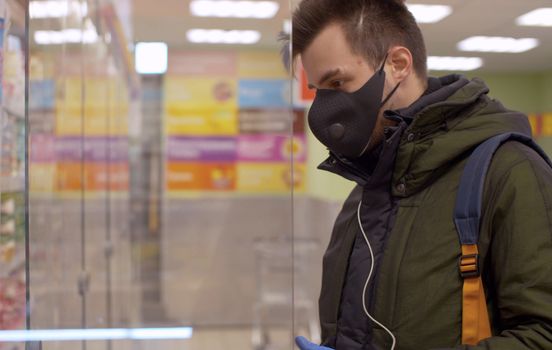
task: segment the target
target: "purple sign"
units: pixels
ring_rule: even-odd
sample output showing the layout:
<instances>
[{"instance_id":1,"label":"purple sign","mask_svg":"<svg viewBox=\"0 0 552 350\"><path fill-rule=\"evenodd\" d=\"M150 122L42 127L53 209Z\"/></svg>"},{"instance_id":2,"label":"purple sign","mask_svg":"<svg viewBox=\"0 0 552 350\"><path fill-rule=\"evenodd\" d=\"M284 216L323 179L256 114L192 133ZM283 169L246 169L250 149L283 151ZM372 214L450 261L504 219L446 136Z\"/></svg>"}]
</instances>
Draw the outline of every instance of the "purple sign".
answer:
<instances>
[{"instance_id":1,"label":"purple sign","mask_svg":"<svg viewBox=\"0 0 552 350\"><path fill-rule=\"evenodd\" d=\"M174 161L202 161L225 162L232 162L236 160L236 155L237 143L236 138L232 137L169 137L167 140L167 159Z\"/></svg>"},{"instance_id":2,"label":"purple sign","mask_svg":"<svg viewBox=\"0 0 552 350\"><path fill-rule=\"evenodd\" d=\"M295 161L300 162L305 162L306 158L306 144L304 136L295 136L292 138L287 135L243 135L239 137L238 146L238 158L240 161L259 162L289 162L293 152L295 155Z\"/></svg>"},{"instance_id":3,"label":"purple sign","mask_svg":"<svg viewBox=\"0 0 552 350\"><path fill-rule=\"evenodd\" d=\"M84 156L84 161L95 162L104 162L108 161L119 162L123 162L128 161L128 139L124 137L86 137L82 139L79 137L61 137L56 139L55 150L57 160L64 161L81 161Z\"/></svg>"}]
</instances>

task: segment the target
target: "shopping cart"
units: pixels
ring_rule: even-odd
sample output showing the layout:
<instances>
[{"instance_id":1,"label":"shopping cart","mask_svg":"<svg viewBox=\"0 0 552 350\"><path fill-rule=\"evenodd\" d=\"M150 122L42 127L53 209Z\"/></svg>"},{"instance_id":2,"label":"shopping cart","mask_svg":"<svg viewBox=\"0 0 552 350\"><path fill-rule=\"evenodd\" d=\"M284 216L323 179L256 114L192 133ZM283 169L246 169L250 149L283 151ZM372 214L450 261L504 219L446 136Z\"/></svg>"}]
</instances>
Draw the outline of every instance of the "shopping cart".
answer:
<instances>
[{"instance_id":1,"label":"shopping cart","mask_svg":"<svg viewBox=\"0 0 552 350\"><path fill-rule=\"evenodd\" d=\"M253 313L252 345L254 350L271 350L290 349L295 334L307 335L315 342L320 341L320 332L318 322L316 304L313 291L315 282L311 269L313 253L318 249L320 242L315 239L308 238L294 239L260 239L255 240L254 244L256 263L256 281L257 295Z\"/></svg>"}]
</instances>

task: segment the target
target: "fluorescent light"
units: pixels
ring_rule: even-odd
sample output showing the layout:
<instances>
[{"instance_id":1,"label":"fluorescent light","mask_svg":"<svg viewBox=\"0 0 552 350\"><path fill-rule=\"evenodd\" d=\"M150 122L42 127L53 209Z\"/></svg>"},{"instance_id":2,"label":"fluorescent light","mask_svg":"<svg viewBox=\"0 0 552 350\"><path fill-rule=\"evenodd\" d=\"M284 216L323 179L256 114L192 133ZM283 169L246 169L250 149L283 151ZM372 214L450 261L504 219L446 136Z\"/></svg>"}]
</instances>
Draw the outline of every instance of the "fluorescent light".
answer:
<instances>
[{"instance_id":1,"label":"fluorescent light","mask_svg":"<svg viewBox=\"0 0 552 350\"><path fill-rule=\"evenodd\" d=\"M219 0L194 0L190 2L190 11L193 16L204 17L224 17L228 18L232 17L243 18L254 18L265 19L272 18L277 14L280 4L274 1L241 1Z\"/></svg>"},{"instance_id":2,"label":"fluorescent light","mask_svg":"<svg viewBox=\"0 0 552 350\"><path fill-rule=\"evenodd\" d=\"M516 23L521 26L552 26L552 8L538 8L521 16L516 19Z\"/></svg>"},{"instance_id":3,"label":"fluorescent light","mask_svg":"<svg viewBox=\"0 0 552 350\"><path fill-rule=\"evenodd\" d=\"M52 1L31 1L29 4L29 14L30 18L59 18L66 17L71 14L73 14L84 17L88 14L87 2L81 2L62 0L54 0Z\"/></svg>"},{"instance_id":4,"label":"fluorescent light","mask_svg":"<svg viewBox=\"0 0 552 350\"><path fill-rule=\"evenodd\" d=\"M291 20L287 19L283 21L283 32L287 34L291 34L292 28L292 24Z\"/></svg>"},{"instance_id":5,"label":"fluorescent light","mask_svg":"<svg viewBox=\"0 0 552 350\"><path fill-rule=\"evenodd\" d=\"M483 60L478 57L460 57L438 56L429 56L427 62L429 70L444 71L469 71L474 70L480 68L483 64Z\"/></svg>"},{"instance_id":6,"label":"fluorescent light","mask_svg":"<svg viewBox=\"0 0 552 350\"><path fill-rule=\"evenodd\" d=\"M91 44L97 42L98 38L97 30L91 20L87 19L85 23L85 29L69 28L60 31L38 30L34 32L34 39L37 44L42 45L69 44L76 44L80 43Z\"/></svg>"},{"instance_id":7,"label":"fluorescent light","mask_svg":"<svg viewBox=\"0 0 552 350\"><path fill-rule=\"evenodd\" d=\"M255 44L260 40L261 36L260 32L252 30L231 30L209 29L192 29L187 32L187 37L190 42L195 43L224 44Z\"/></svg>"},{"instance_id":8,"label":"fluorescent light","mask_svg":"<svg viewBox=\"0 0 552 350\"><path fill-rule=\"evenodd\" d=\"M136 340L151 339L188 339L192 337L193 329L189 327L182 327L178 328L149 328L127 329L68 329L46 330L22 330L0 331L0 342L15 342L38 341L67 341L90 340L113 340L132 339Z\"/></svg>"},{"instance_id":9,"label":"fluorescent light","mask_svg":"<svg viewBox=\"0 0 552 350\"><path fill-rule=\"evenodd\" d=\"M129 339L138 339L142 340L151 339L186 339L191 338L192 334L192 328L143 328L141 329L129 329L128 331L129 335L128 336Z\"/></svg>"},{"instance_id":10,"label":"fluorescent light","mask_svg":"<svg viewBox=\"0 0 552 350\"><path fill-rule=\"evenodd\" d=\"M438 5L416 4L407 4L408 10L412 13L418 23L435 23L440 21L452 13L452 7L445 5Z\"/></svg>"},{"instance_id":11,"label":"fluorescent light","mask_svg":"<svg viewBox=\"0 0 552 350\"><path fill-rule=\"evenodd\" d=\"M466 39L458 43L458 49L462 51L496 52L521 53L533 49L539 45L538 39L532 38L519 38L519 39L508 37L497 37L475 36Z\"/></svg>"},{"instance_id":12,"label":"fluorescent light","mask_svg":"<svg viewBox=\"0 0 552 350\"><path fill-rule=\"evenodd\" d=\"M140 74L163 74L167 71L168 63L168 48L166 43L162 42L140 42L136 44L135 51L135 63L136 71Z\"/></svg>"}]
</instances>

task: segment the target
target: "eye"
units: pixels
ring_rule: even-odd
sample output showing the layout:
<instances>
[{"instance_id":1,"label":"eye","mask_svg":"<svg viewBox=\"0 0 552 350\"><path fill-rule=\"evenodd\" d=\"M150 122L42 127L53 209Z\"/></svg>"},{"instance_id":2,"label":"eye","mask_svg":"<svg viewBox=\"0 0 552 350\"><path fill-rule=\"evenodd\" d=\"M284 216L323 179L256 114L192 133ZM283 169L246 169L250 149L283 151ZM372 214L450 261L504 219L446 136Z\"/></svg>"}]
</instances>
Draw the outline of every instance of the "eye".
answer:
<instances>
[{"instance_id":1,"label":"eye","mask_svg":"<svg viewBox=\"0 0 552 350\"><path fill-rule=\"evenodd\" d=\"M333 89L339 89L343 87L344 83L344 81L342 80L334 80L330 82L330 87Z\"/></svg>"}]
</instances>

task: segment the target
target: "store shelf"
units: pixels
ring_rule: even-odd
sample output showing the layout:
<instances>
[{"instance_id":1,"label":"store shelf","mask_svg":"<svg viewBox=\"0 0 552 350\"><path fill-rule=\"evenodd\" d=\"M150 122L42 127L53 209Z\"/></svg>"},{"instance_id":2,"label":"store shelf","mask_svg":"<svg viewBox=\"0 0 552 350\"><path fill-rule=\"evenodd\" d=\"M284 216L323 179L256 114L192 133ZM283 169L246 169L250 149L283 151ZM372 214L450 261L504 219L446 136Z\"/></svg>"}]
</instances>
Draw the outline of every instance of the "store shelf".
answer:
<instances>
[{"instance_id":1,"label":"store shelf","mask_svg":"<svg viewBox=\"0 0 552 350\"><path fill-rule=\"evenodd\" d=\"M24 0L7 0L6 3L9 13L12 24L11 33L21 37L25 37L25 9L26 5Z\"/></svg>"},{"instance_id":2,"label":"store shelf","mask_svg":"<svg viewBox=\"0 0 552 350\"><path fill-rule=\"evenodd\" d=\"M25 266L26 258L23 246L21 246L16 252L12 261L7 264L3 263L0 263L0 277L4 277L12 275L17 272L22 270Z\"/></svg>"},{"instance_id":3,"label":"store shelf","mask_svg":"<svg viewBox=\"0 0 552 350\"><path fill-rule=\"evenodd\" d=\"M23 192L25 189L25 183L24 178L23 176L19 176L7 177L3 176L5 177L0 177L0 193L13 192Z\"/></svg>"},{"instance_id":4,"label":"store shelf","mask_svg":"<svg viewBox=\"0 0 552 350\"><path fill-rule=\"evenodd\" d=\"M17 111L12 108L6 106L2 106L2 110L8 114L20 119L25 119L24 111Z\"/></svg>"}]
</instances>

